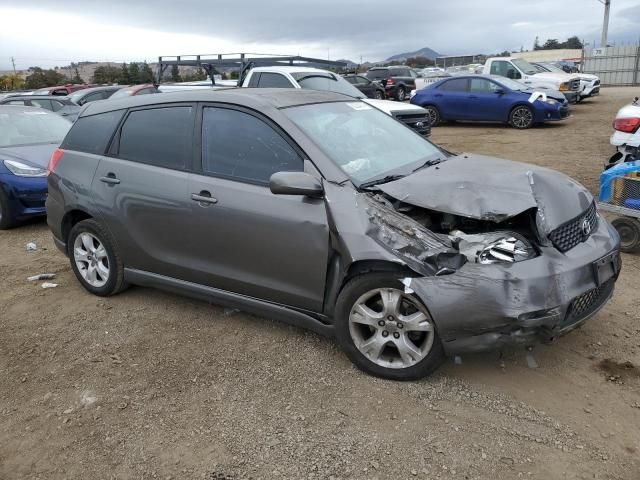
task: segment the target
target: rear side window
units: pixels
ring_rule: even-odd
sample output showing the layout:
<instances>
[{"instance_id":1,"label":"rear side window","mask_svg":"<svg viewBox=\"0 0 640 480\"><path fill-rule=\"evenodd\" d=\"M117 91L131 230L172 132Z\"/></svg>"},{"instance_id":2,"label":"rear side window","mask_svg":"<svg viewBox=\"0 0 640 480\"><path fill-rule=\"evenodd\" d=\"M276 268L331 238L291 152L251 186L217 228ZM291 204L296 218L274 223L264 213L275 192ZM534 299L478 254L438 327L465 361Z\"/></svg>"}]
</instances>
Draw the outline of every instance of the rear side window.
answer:
<instances>
[{"instance_id":1,"label":"rear side window","mask_svg":"<svg viewBox=\"0 0 640 480\"><path fill-rule=\"evenodd\" d=\"M262 72L258 83L258 87L263 88L292 88L293 86L289 80L285 76L276 73Z\"/></svg>"},{"instance_id":2,"label":"rear side window","mask_svg":"<svg viewBox=\"0 0 640 480\"><path fill-rule=\"evenodd\" d=\"M468 80L466 79L454 79L443 82L438 88L439 90L457 92L464 92L467 90Z\"/></svg>"},{"instance_id":3,"label":"rear side window","mask_svg":"<svg viewBox=\"0 0 640 480\"><path fill-rule=\"evenodd\" d=\"M303 171L303 160L286 140L267 123L247 113L229 109L208 107L204 109L202 129L202 156L203 170L208 173L266 185L269 181L272 174L281 171Z\"/></svg>"},{"instance_id":4,"label":"rear side window","mask_svg":"<svg viewBox=\"0 0 640 480\"><path fill-rule=\"evenodd\" d=\"M121 158L165 168L184 169L192 153L193 125L192 106L174 106L134 111L129 114L121 129L118 154Z\"/></svg>"},{"instance_id":5,"label":"rear side window","mask_svg":"<svg viewBox=\"0 0 640 480\"><path fill-rule=\"evenodd\" d=\"M123 109L110 112L79 118L74 124L61 145L61 149L71 150L94 154L102 154L104 153L113 134L124 113Z\"/></svg>"},{"instance_id":6,"label":"rear side window","mask_svg":"<svg viewBox=\"0 0 640 480\"><path fill-rule=\"evenodd\" d=\"M385 69L380 69L378 70L370 70L365 74L366 78L370 79L371 80L381 80L387 78L389 75L389 70Z\"/></svg>"}]
</instances>

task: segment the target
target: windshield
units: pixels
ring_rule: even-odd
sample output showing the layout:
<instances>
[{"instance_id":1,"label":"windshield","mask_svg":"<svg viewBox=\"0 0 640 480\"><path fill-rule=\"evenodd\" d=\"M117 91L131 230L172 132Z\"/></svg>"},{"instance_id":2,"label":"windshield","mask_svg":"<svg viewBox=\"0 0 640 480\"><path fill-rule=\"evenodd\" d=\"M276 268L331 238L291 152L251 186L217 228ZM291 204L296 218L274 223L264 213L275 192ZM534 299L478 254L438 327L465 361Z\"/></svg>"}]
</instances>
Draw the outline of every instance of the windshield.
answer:
<instances>
[{"instance_id":1,"label":"windshield","mask_svg":"<svg viewBox=\"0 0 640 480\"><path fill-rule=\"evenodd\" d=\"M55 114L50 114L37 108L32 111L27 111L2 109L0 112L0 147L6 147L24 145L47 143L54 143L59 144L63 139L71 126L71 123L65 119Z\"/></svg>"},{"instance_id":2,"label":"windshield","mask_svg":"<svg viewBox=\"0 0 640 480\"><path fill-rule=\"evenodd\" d=\"M335 102L288 108L284 110L287 116L332 160L358 185L391 175L407 175L427 161L445 157L444 153L428 141L388 115L362 102Z\"/></svg>"},{"instance_id":3,"label":"windshield","mask_svg":"<svg viewBox=\"0 0 640 480\"><path fill-rule=\"evenodd\" d=\"M125 87L113 93L110 98L114 99L116 98L120 98L130 96L134 90L135 87Z\"/></svg>"},{"instance_id":4,"label":"windshield","mask_svg":"<svg viewBox=\"0 0 640 480\"><path fill-rule=\"evenodd\" d=\"M512 60L513 64L517 66L522 72L528 75L533 75L537 73L539 73L535 66L525 60L518 58Z\"/></svg>"},{"instance_id":5,"label":"windshield","mask_svg":"<svg viewBox=\"0 0 640 480\"><path fill-rule=\"evenodd\" d=\"M560 68L555 65L547 63L545 63L541 64L541 66L548 71L552 72L565 74L566 72Z\"/></svg>"},{"instance_id":6,"label":"windshield","mask_svg":"<svg viewBox=\"0 0 640 480\"><path fill-rule=\"evenodd\" d=\"M292 75L303 89L337 92L343 94L356 98L364 98L363 94L356 88L348 82L339 76L328 73L316 72L301 72L297 73L293 73Z\"/></svg>"}]
</instances>

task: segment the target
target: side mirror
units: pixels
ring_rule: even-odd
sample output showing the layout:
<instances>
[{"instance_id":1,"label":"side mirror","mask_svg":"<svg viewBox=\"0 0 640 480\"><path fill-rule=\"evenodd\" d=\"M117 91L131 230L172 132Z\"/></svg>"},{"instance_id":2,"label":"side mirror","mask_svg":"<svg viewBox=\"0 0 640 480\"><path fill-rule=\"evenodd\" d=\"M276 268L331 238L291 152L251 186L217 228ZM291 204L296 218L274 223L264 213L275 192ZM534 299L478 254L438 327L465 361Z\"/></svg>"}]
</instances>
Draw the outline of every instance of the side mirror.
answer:
<instances>
[{"instance_id":1,"label":"side mirror","mask_svg":"<svg viewBox=\"0 0 640 480\"><path fill-rule=\"evenodd\" d=\"M270 189L273 194L288 195L297 195L306 196L314 198L319 198L323 196L324 192L321 182L315 177L310 174L303 172L276 172L270 178Z\"/></svg>"},{"instance_id":2,"label":"side mirror","mask_svg":"<svg viewBox=\"0 0 640 480\"><path fill-rule=\"evenodd\" d=\"M505 92L505 90L501 88L498 88L494 90L494 93L499 95L503 95Z\"/></svg>"}]
</instances>

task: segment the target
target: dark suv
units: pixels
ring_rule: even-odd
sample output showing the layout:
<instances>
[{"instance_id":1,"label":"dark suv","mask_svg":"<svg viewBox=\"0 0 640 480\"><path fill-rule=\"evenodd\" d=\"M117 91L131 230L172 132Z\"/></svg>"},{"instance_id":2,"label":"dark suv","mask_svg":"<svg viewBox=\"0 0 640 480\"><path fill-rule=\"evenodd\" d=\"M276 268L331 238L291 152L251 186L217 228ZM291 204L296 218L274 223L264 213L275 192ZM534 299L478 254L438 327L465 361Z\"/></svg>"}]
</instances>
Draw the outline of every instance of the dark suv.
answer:
<instances>
[{"instance_id":1,"label":"dark suv","mask_svg":"<svg viewBox=\"0 0 640 480\"><path fill-rule=\"evenodd\" d=\"M614 229L598 214L591 194L575 181L553 170L477 155L452 156L386 114L357 99L332 92L297 89L249 89L197 90L89 103L49 161L47 219L57 246L68 256L75 275L86 290L100 296L114 295L130 284L162 288L288 322L334 337L354 363L369 373L395 379L416 379L437 369L446 355L547 341L574 329L601 309L612 294L619 270L619 239Z\"/></svg>"},{"instance_id":2,"label":"dark suv","mask_svg":"<svg viewBox=\"0 0 640 480\"><path fill-rule=\"evenodd\" d=\"M380 82L385 89L387 98L393 98L399 101L404 101L409 95L411 91L415 89L415 79L419 77L411 68L403 66L395 67L376 67L372 68L366 73L366 77L370 80Z\"/></svg>"}]
</instances>

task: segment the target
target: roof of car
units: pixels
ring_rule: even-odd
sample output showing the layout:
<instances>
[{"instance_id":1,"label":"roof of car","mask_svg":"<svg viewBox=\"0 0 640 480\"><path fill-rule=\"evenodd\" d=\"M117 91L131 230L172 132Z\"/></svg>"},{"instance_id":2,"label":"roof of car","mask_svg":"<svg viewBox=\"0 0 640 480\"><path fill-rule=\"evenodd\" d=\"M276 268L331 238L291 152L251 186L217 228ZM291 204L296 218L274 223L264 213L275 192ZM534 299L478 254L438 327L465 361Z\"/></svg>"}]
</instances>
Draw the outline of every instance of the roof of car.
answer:
<instances>
[{"instance_id":1,"label":"roof of car","mask_svg":"<svg viewBox=\"0 0 640 480\"><path fill-rule=\"evenodd\" d=\"M181 102L212 102L231 103L257 109L261 107L285 108L295 106L319 103L346 101L359 101L351 97L333 92L288 88L231 88L213 90L203 89L163 93L152 95L133 96L124 98L113 99L103 102L90 102L81 113L80 117L128 108L150 105L157 105Z\"/></svg>"},{"instance_id":2,"label":"roof of car","mask_svg":"<svg viewBox=\"0 0 640 480\"><path fill-rule=\"evenodd\" d=\"M300 66L283 66L277 65L275 66L256 67L252 69L252 72L277 72L284 73L307 72L332 73L327 70L317 68Z\"/></svg>"},{"instance_id":3,"label":"roof of car","mask_svg":"<svg viewBox=\"0 0 640 480\"><path fill-rule=\"evenodd\" d=\"M63 100L67 100L66 96L39 95L23 94L25 95L15 95L7 97L0 99L1 102L7 101L22 100L56 100L58 101Z\"/></svg>"},{"instance_id":4,"label":"roof of car","mask_svg":"<svg viewBox=\"0 0 640 480\"><path fill-rule=\"evenodd\" d=\"M82 93L83 94L87 94L98 91L111 90L118 90L124 87L120 85L110 85L106 86L101 86L91 87L83 89L78 90L72 93L78 94Z\"/></svg>"},{"instance_id":5,"label":"roof of car","mask_svg":"<svg viewBox=\"0 0 640 480\"><path fill-rule=\"evenodd\" d=\"M47 110L38 107L34 107L17 105L0 105L0 112L7 111L19 112L28 113L32 113L35 111L42 112L40 113L55 115L55 114Z\"/></svg>"}]
</instances>

